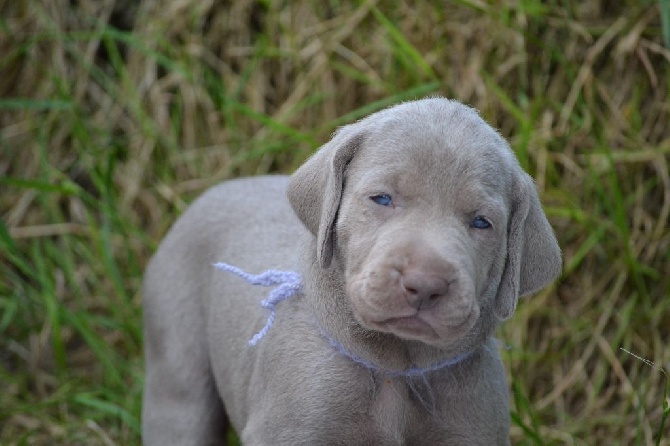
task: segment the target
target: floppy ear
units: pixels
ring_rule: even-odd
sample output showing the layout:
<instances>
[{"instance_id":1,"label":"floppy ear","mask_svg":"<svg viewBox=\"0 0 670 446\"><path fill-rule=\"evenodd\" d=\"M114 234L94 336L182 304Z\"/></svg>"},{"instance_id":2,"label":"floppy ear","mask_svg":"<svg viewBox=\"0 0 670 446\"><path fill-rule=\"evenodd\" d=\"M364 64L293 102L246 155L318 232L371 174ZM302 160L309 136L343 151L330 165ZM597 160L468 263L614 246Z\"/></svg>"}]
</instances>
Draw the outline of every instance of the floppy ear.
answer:
<instances>
[{"instance_id":1,"label":"floppy ear","mask_svg":"<svg viewBox=\"0 0 670 446\"><path fill-rule=\"evenodd\" d=\"M496 296L494 310L498 318L505 320L509 318L515 310L518 298L537 291L558 277L560 273L562 261L560 249L552 229L547 220L540 203L534 182L527 174L522 172L515 180L511 220L508 230L507 258L498 292Z\"/></svg>"},{"instance_id":2,"label":"floppy ear","mask_svg":"<svg viewBox=\"0 0 670 446\"><path fill-rule=\"evenodd\" d=\"M346 168L364 138L356 123L341 128L329 142L325 144L292 175L289 182L287 193L290 203L298 217L311 233L317 237L317 257L320 265L325 268L329 266L333 251L333 231L343 189L344 175Z\"/></svg>"}]
</instances>

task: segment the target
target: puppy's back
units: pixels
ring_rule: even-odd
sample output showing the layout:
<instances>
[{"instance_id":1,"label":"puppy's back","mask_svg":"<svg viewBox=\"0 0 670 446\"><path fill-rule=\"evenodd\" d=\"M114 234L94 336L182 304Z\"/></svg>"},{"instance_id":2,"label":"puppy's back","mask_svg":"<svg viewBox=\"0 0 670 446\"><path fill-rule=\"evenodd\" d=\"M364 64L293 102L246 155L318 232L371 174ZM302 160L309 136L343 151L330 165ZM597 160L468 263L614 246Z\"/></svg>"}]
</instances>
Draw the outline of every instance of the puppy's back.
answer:
<instances>
[{"instance_id":1,"label":"puppy's back","mask_svg":"<svg viewBox=\"0 0 670 446\"><path fill-rule=\"evenodd\" d=\"M146 378L142 419L145 444L206 444L225 430L225 414L219 399L211 364L209 338L211 325L222 331L217 348L223 354L230 347L246 349L246 340L263 325L266 312L258 303L269 291L262 287L255 287L228 273L216 270L212 264L220 261L234 265L252 273L259 273L268 269L296 269L299 251L296 242L304 228L292 211L285 195L287 177L267 176L228 181L210 189L195 201L174 224L160 245L146 269L143 288L144 328L146 367ZM245 373L234 373L238 377L244 377Z\"/></svg>"}]
</instances>

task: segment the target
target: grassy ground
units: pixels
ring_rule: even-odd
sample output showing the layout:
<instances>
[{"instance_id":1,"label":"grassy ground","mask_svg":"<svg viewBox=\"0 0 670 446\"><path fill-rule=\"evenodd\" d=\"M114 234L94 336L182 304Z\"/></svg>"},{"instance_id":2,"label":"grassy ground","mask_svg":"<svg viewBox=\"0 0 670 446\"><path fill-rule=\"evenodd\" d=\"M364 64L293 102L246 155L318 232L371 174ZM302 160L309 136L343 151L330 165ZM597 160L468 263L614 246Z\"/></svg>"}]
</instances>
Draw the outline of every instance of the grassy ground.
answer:
<instances>
[{"instance_id":1,"label":"grassy ground","mask_svg":"<svg viewBox=\"0 0 670 446\"><path fill-rule=\"evenodd\" d=\"M515 1L282 1L33 0L0 0L0 444L138 444L142 381L140 281L143 267L164 232L191 200L210 185L233 176L292 171L339 125L401 100L439 93L475 105L511 142L525 168L536 178L548 213L564 252L564 275L553 287L521 302L516 316L500 330L513 398L513 443L535 445L669 445L670 293L670 51L665 47L660 3L651 0Z\"/></svg>"}]
</instances>

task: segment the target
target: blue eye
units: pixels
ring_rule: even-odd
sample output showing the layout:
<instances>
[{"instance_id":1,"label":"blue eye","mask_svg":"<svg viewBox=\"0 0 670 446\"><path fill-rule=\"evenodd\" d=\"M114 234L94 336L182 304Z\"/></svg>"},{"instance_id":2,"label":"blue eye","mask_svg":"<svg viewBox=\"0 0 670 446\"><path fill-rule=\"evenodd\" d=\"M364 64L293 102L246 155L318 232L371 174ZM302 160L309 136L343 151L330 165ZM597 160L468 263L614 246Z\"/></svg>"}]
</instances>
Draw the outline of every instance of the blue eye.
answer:
<instances>
[{"instance_id":1,"label":"blue eye","mask_svg":"<svg viewBox=\"0 0 670 446\"><path fill-rule=\"evenodd\" d=\"M382 206L390 206L392 203L392 199L389 195L385 194L378 194L380 195L375 195L370 197L371 200L377 204L381 205Z\"/></svg>"},{"instance_id":2,"label":"blue eye","mask_svg":"<svg viewBox=\"0 0 670 446\"><path fill-rule=\"evenodd\" d=\"M477 215L471 223L471 227L478 229L486 229L491 228L491 223L485 218Z\"/></svg>"}]
</instances>

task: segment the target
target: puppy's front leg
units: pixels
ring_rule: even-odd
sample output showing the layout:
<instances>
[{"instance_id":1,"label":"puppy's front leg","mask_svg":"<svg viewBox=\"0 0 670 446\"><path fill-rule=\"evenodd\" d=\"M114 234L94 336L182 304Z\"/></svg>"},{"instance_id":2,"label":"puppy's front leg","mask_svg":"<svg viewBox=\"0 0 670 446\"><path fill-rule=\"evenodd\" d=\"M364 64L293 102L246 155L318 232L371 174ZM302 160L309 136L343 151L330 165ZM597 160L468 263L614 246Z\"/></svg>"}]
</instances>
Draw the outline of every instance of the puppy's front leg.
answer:
<instances>
[{"instance_id":1,"label":"puppy's front leg","mask_svg":"<svg viewBox=\"0 0 670 446\"><path fill-rule=\"evenodd\" d=\"M200 297L203 293L201 284L206 281L198 276L199 272L194 268L189 268L186 255L175 248L172 237L159 249L147 270L144 285L144 326L146 373L142 419L143 443L147 445L204 445L225 444L225 433L228 423L212 375Z\"/></svg>"}]
</instances>

